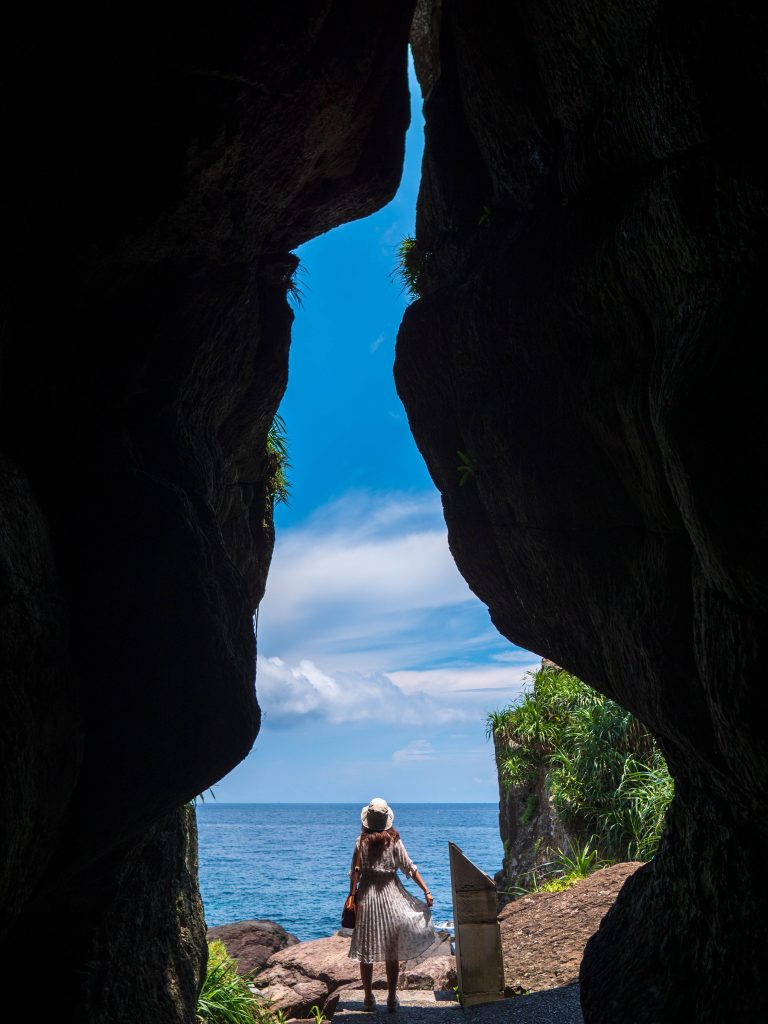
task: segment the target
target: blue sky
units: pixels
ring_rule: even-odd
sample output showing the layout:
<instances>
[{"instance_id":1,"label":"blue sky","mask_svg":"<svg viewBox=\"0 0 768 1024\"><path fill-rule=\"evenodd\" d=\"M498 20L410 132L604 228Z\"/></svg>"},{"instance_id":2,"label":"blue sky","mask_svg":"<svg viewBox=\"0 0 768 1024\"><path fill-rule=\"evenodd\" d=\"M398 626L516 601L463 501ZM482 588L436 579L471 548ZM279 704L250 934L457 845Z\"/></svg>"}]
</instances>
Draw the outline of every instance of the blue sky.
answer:
<instances>
[{"instance_id":1,"label":"blue sky","mask_svg":"<svg viewBox=\"0 0 768 1024\"><path fill-rule=\"evenodd\" d=\"M276 509L277 541L265 597L259 612L257 692L263 715L262 729L251 755L213 789L219 801L368 801L374 794L396 801L496 801L498 793L491 748L485 739L485 713L508 703L519 693L526 671L539 665L539 658L509 644L492 626L485 606L470 592L450 557L439 498L411 436L392 376L396 333L407 301L392 273L398 241L413 231L423 140L420 94L411 70L412 116L402 183L395 200L375 215L339 228L299 248L303 305L296 310L288 388L280 410L286 422L290 449L291 504Z\"/></svg>"}]
</instances>

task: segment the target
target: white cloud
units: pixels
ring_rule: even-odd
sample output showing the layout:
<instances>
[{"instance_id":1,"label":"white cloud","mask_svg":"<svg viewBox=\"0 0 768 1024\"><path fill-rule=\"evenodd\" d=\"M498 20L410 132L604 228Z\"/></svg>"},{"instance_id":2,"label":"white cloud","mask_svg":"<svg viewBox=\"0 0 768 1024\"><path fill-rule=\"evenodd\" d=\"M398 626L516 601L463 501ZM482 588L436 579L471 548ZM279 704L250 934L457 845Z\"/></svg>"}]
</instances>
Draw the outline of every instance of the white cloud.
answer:
<instances>
[{"instance_id":1,"label":"white cloud","mask_svg":"<svg viewBox=\"0 0 768 1024\"><path fill-rule=\"evenodd\" d=\"M509 645L491 626L487 612L458 573L449 550L437 494L374 494L354 491L323 507L301 525L280 531L259 618L257 691L267 727L286 728L310 715L330 723L369 722L423 729L425 722L439 726L484 722L486 712L509 702L519 692L526 669L539 665L528 652L513 651L513 660L493 660L510 651Z\"/></svg>"},{"instance_id":2,"label":"white cloud","mask_svg":"<svg viewBox=\"0 0 768 1024\"><path fill-rule=\"evenodd\" d=\"M423 739L418 739L411 742L404 748L395 751L392 757L393 761L398 764L416 761L422 761L433 760L435 757L435 750L431 743Z\"/></svg>"},{"instance_id":3,"label":"white cloud","mask_svg":"<svg viewBox=\"0 0 768 1024\"><path fill-rule=\"evenodd\" d=\"M371 343L370 348L370 352L371 354L375 353L378 349L384 342L385 338L384 334L379 334L375 340Z\"/></svg>"},{"instance_id":4,"label":"white cloud","mask_svg":"<svg viewBox=\"0 0 768 1024\"><path fill-rule=\"evenodd\" d=\"M437 495L378 495L352 493L320 510L301 526L279 532L266 592L260 611L260 650L295 663L306 657L322 664L354 671L371 672L411 666L433 659L436 649L445 658L483 632L498 649L505 643L488 629L487 611L469 589L457 569L449 551ZM451 617L457 621L447 629L440 630L439 619Z\"/></svg>"},{"instance_id":5,"label":"white cloud","mask_svg":"<svg viewBox=\"0 0 768 1024\"><path fill-rule=\"evenodd\" d=\"M507 696L509 700L519 693L525 684L527 671L540 667L540 660L532 661L528 654L529 662L512 666L484 665L465 666L415 670L401 670L388 673L389 678L405 693L420 693L445 696L452 695L496 693Z\"/></svg>"},{"instance_id":6,"label":"white cloud","mask_svg":"<svg viewBox=\"0 0 768 1024\"><path fill-rule=\"evenodd\" d=\"M424 693L407 694L382 674L326 673L310 660L303 660L297 665L288 665L282 658L258 658L257 677L257 694L267 728L291 728L309 714L314 721L323 720L335 725L350 722L374 724L423 727L425 723L443 726L468 718L461 708L444 705Z\"/></svg>"}]
</instances>

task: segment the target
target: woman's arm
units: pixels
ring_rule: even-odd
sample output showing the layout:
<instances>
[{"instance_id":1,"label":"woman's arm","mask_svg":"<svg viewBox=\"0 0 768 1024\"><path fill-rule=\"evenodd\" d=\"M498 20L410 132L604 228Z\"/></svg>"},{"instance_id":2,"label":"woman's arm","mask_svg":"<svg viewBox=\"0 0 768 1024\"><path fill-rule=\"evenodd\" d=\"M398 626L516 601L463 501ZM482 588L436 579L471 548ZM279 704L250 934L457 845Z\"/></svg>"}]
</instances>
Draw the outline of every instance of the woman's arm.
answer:
<instances>
[{"instance_id":1,"label":"woman's arm","mask_svg":"<svg viewBox=\"0 0 768 1024\"><path fill-rule=\"evenodd\" d=\"M416 866L410 858L404 845L401 840L398 840L395 851L396 855L396 862L401 869L414 880L424 893L427 904L430 908L433 904L433 899L427 887Z\"/></svg>"},{"instance_id":2,"label":"woman's arm","mask_svg":"<svg viewBox=\"0 0 768 1024\"><path fill-rule=\"evenodd\" d=\"M350 897L354 895L359 877L360 869L360 860L359 841L357 841L355 847L352 860L350 872L350 888L349 895Z\"/></svg>"},{"instance_id":3,"label":"woman's arm","mask_svg":"<svg viewBox=\"0 0 768 1024\"><path fill-rule=\"evenodd\" d=\"M418 869L415 869L412 878L423 891L426 899L427 906L431 907L433 904L433 898L419 872Z\"/></svg>"}]
</instances>

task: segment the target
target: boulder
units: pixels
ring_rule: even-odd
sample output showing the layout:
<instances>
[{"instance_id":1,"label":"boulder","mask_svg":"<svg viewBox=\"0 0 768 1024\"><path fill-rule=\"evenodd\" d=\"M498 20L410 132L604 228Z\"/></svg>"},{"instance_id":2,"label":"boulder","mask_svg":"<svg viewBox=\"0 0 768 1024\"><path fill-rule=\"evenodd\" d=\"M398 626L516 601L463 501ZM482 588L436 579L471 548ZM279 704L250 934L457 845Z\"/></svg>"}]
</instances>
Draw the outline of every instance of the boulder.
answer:
<instances>
[{"instance_id":1,"label":"boulder","mask_svg":"<svg viewBox=\"0 0 768 1024\"><path fill-rule=\"evenodd\" d=\"M398 978L398 989L404 989L426 991L450 990L457 984L456 961L454 956L449 954L429 957L410 967L407 963L403 967Z\"/></svg>"},{"instance_id":2,"label":"boulder","mask_svg":"<svg viewBox=\"0 0 768 1024\"><path fill-rule=\"evenodd\" d=\"M298 943L298 938L272 920L243 920L209 928L207 933L208 941L222 941L228 954L236 960L239 974L251 974L261 969L273 953Z\"/></svg>"},{"instance_id":3,"label":"boulder","mask_svg":"<svg viewBox=\"0 0 768 1024\"><path fill-rule=\"evenodd\" d=\"M307 1014L313 1005L319 1005L327 1016L331 1017L342 993L360 988L359 963L348 956L351 936L338 933L330 937L294 944L272 955L254 980L260 994L289 1017L301 1017ZM399 977L398 986L405 989L451 989L456 982L455 958L445 952L450 949L446 933L440 932L436 942L427 953L434 951L435 955L426 955L422 958L404 963ZM386 989L385 967L382 963L374 965L373 988Z\"/></svg>"},{"instance_id":4,"label":"boulder","mask_svg":"<svg viewBox=\"0 0 768 1024\"><path fill-rule=\"evenodd\" d=\"M351 938L337 933L330 937L298 943L272 955L255 980L262 996L270 1000L275 1009L280 1009L289 1017L301 1017L307 1014L314 1004L323 1007L329 994L346 985L360 985L359 963L348 956ZM374 968L374 985L385 980L384 964L376 964Z\"/></svg>"},{"instance_id":5,"label":"boulder","mask_svg":"<svg viewBox=\"0 0 768 1024\"><path fill-rule=\"evenodd\" d=\"M518 994L522 991L536 991L567 985L578 980L580 966L586 944L599 927L602 919L613 904L622 886L642 865L636 861L616 864L597 872L561 893L533 893L508 904L499 914L506 987L508 994Z\"/></svg>"}]
</instances>

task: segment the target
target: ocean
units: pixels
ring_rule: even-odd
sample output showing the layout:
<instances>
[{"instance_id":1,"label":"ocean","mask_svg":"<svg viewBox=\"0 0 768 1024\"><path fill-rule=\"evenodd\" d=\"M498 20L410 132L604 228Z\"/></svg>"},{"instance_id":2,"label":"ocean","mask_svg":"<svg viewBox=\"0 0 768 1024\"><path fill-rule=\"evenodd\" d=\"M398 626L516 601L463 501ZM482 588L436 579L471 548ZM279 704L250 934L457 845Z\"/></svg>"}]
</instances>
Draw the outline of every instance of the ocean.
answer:
<instances>
[{"instance_id":1,"label":"ocean","mask_svg":"<svg viewBox=\"0 0 768 1024\"><path fill-rule=\"evenodd\" d=\"M219 804L209 801L197 805L199 837L200 884L208 927L239 920L264 918L275 921L302 940L331 935L338 929L342 907L348 891L348 876L355 839L360 830L360 804ZM434 898L433 919L437 925L453 919L447 842L454 841L475 864L491 876L501 867L503 852L499 832L497 803L430 804L394 804L396 828ZM416 884L401 877L407 887L418 896L422 895Z\"/></svg>"}]
</instances>

